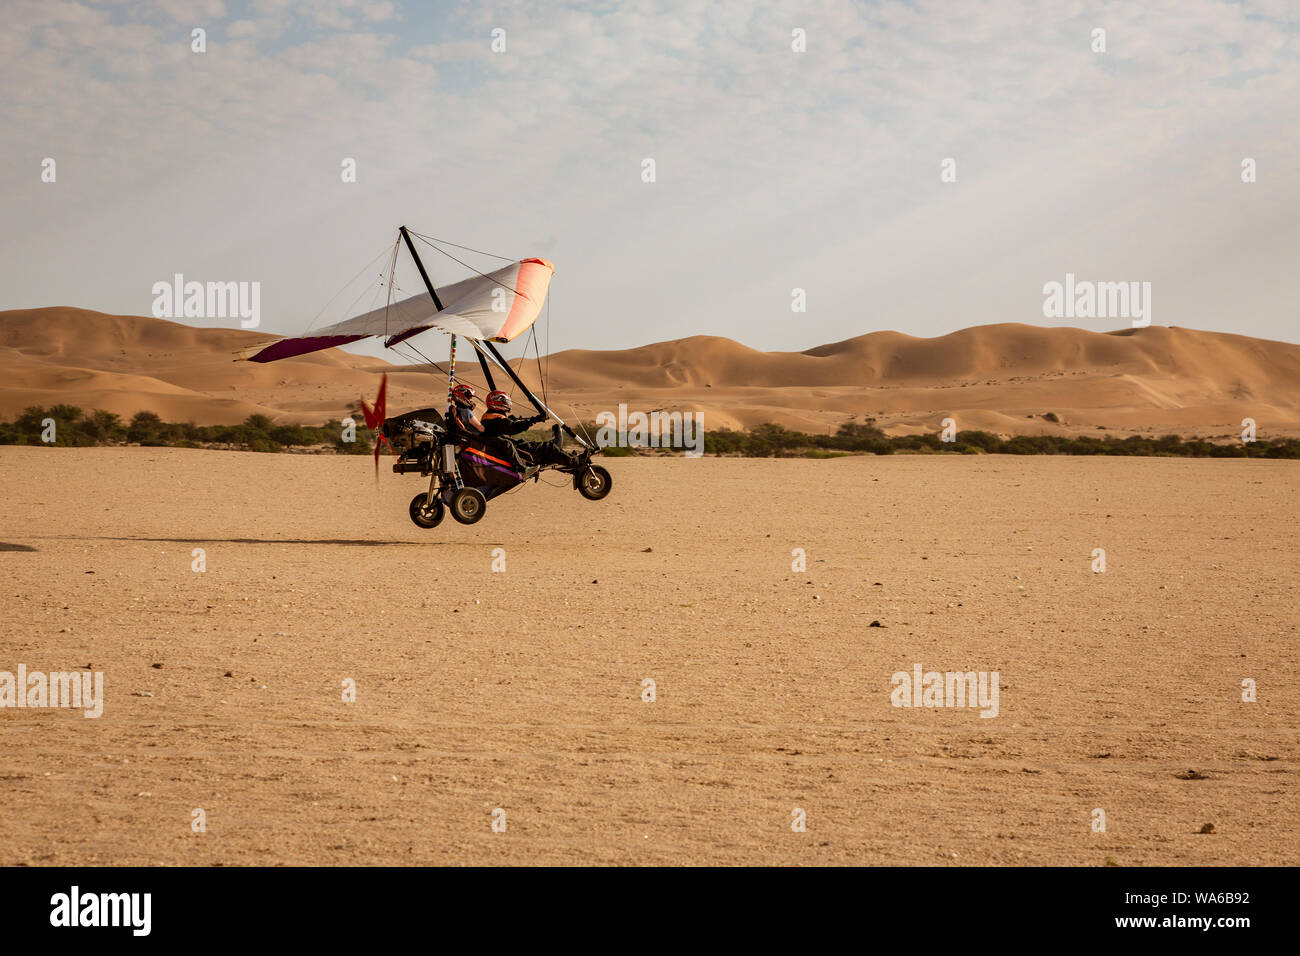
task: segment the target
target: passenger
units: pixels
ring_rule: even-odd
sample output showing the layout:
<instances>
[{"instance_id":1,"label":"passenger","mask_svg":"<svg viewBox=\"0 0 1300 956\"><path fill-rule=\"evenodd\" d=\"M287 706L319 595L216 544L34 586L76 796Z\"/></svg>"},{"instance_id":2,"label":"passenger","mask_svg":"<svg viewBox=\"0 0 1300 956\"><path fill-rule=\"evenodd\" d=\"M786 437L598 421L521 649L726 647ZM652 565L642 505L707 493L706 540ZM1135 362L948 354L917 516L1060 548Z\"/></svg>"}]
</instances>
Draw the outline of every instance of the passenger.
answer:
<instances>
[{"instance_id":1,"label":"passenger","mask_svg":"<svg viewBox=\"0 0 1300 956\"><path fill-rule=\"evenodd\" d=\"M485 450L496 453L520 473L525 473L533 462L531 458L522 454L518 446L506 436L527 427L530 422L516 428L512 427L514 420L502 415L485 414L482 421L473 413L474 389L466 384L458 384L452 388L453 405L449 408L448 420L453 424L454 432L451 437L459 444L466 444L477 439ZM488 396L490 404L494 399L499 409L501 403L497 397L505 394L495 391Z\"/></svg>"},{"instance_id":2,"label":"passenger","mask_svg":"<svg viewBox=\"0 0 1300 956\"><path fill-rule=\"evenodd\" d=\"M474 414L473 409L475 394L473 387L467 384L458 383L451 390L451 404L448 409L447 420L455 427L470 436L484 433L484 426Z\"/></svg>"}]
</instances>

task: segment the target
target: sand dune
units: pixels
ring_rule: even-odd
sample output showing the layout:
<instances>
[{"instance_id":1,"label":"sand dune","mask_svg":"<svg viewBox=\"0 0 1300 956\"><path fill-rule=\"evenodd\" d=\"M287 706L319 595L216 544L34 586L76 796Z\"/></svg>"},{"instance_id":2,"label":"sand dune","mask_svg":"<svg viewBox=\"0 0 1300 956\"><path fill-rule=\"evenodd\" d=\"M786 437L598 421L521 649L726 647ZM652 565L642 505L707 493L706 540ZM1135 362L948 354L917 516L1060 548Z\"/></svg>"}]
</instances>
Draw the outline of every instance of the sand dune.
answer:
<instances>
[{"instance_id":1,"label":"sand dune","mask_svg":"<svg viewBox=\"0 0 1300 956\"><path fill-rule=\"evenodd\" d=\"M1239 336L1163 327L1100 333L1070 328L1046 328L1015 324L974 327L928 340L891 332L877 332L797 353L759 352L724 338L700 336L615 352L569 351L553 356L550 372L557 386L587 387L604 382L636 384L647 388L686 385L784 387L974 384L1017 376L1040 376L1056 372L1119 370L1189 379L1208 378L1234 389L1295 383L1300 373L1300 347Z\"/></svg>"},{"instance_id":2,"label":"sand dune","mask_svg":"<svg viewBox=\"0 0 1300 956\"><path fill-rule=\"evenodd\" d=\"M1165 433L1232 436L1246 416L1256 420L1261 435L1300 435L1300 346L1227 334L1161 327L1098 333L1077 329L1001 324L971 328L928 340L885 330L795 353L760 352L726 338L699 336L616 351L569 350L547 357L548 393L556 410L588 418L625 402L633 410L677 409L704 412L707 427L747 427L769 421L808 431L829 431L850 418L874 417L890 432L934 431L950 415L962 427L1007 433ZM315 423L342 415L359 396L373 394L379 370L391 372L390 404L399 409L438 403L444 385L424 367L398 366L333 350L268 365L232 361L234 351L267 338L262 332L195 328L154 318L107 315L68 307L0 312L0 415L11 416L29 405L62 402L130 414L145 408L173 420L229 424L258 411L278 420ZM537 384L536 363L521 363L524 380ZM461 365L468 380L481 382L477 372Z\"/></svg>"},{"instance_id":3,"label":"sand dune","mask_svg":"<svg viewBox=\"0 0 1300 956\"><path fill-rule=\"evenodd\" d=\"M66 403L129 415L140 410L154 411L167 420L194 420L203 424L233 424L256 412L281 420L316 423L339 414L362 394L374 391L376 361L332 349L275 366L233 361L236 350L269 338L265 333L222 329L201 329L150 317L110 315L68 307L0 312L0 366L4 371L0 394L0 414L11 415L31 404Z\"/></svg>"}]
</instances>

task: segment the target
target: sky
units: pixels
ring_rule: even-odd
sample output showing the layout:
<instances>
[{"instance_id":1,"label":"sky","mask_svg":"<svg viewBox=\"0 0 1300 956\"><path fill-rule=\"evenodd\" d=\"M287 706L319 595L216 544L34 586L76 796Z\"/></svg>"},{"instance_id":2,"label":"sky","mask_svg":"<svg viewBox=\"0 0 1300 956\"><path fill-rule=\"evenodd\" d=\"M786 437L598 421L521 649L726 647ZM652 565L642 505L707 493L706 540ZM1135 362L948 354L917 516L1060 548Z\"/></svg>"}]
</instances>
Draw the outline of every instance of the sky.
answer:
<instances>
[{"instance_id":1,"label":"sky","mask_svg":"<svg viewBox=\"0 0 1300 956\"><path fill-rule=\"evenodd\" d=\"M151 314L154 284L181 272L188 280L260 282L263 330L286 335L345 317L350 277L377 278L365 265L393 245L398 226L509 257L544 256L556 267L542 349L629 347L694 335L724 335L761 350L801 350L886 328L928 337L987 322L1070 325L1101 331L1129 326L1127 318L1045 318L1044 284L1078 280L1151 282L1151 322L1300 342L1300 3L1283 0L833 2L550 3L235 0L6 0L0 38L0 309L68 305L112 313ZM434 283L464 276L457 265L433 255ZM356 182L341 175L344 159L356 160ZM403 291L419 292L418 279L398 274ZM45 159L55 160L55 182L42 181ZM1254 160L1255 182L1243 182L1243 161ZM193 30L205 30L205 51L194 51Z\"/></svg>"}]
</instances>

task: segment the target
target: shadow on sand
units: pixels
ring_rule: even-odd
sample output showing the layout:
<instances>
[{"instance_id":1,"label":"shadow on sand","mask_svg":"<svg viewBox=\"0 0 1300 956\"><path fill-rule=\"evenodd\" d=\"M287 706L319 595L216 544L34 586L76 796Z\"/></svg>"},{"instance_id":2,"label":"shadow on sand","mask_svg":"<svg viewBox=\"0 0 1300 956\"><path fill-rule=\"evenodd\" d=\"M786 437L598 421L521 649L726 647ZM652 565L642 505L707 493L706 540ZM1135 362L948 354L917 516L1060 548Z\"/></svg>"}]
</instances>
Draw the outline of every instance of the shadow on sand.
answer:
<instances>
[{"instance_id":1,"label":"shadow on sand","mask_svg":"<svg viewBox=\"0 0 1300 956\"><path fill-rule=\"evenodd\" d=\"M363 547L404 546L424 546L430 542L361 539L282 539L196 537L192 538L166 537L123 537L101 536L64 535L60 536L42 536L62 540L87 540L125 542L188 544L198 545L223 543L285 545L329 545ZM22 545L0 545L0 550L33 551L37 549Z\"/></svg>"}]
</instances>

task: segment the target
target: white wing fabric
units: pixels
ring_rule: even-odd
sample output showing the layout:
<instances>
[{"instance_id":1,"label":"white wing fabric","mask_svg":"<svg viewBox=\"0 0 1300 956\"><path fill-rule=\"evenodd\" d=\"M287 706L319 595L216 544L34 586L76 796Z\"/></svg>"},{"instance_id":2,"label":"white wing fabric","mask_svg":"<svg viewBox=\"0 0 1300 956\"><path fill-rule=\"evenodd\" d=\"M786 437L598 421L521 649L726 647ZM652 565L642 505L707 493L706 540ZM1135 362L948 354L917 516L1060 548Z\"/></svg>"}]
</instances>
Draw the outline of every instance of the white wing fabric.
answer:
<instances>
[{"instance_id":1,"label":"white wing fabric","mask_svg":"<svg viewBox=\"0 0 1300 956\"><path fill-rule=\"evenodd\" d=\"M427 292L350 318L299 337L286 338L245 349L238 357L256 362L269 362L353 342L370 337L383 337L388 347L419 333L434 328L472 339L508 342L529 329L540 313L555 268L546 259L530 258L514 262L485 275L476 275L436 290L444 308L439 312Z\"/></svg>"}]
</instances>

